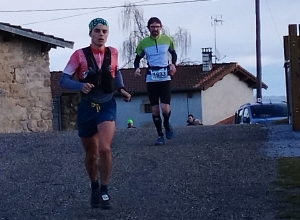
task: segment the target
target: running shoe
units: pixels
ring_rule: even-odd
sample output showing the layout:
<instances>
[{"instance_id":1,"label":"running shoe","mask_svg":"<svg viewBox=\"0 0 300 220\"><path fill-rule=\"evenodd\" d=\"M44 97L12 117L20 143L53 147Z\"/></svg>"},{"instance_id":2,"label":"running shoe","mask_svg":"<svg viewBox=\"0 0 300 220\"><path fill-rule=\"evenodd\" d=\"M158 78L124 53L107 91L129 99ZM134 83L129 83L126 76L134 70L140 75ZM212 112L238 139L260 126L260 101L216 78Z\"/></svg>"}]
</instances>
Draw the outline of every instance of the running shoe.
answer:
<instances>
[{"instance_id":1,"label":"running shoe","mask_svg":"<svg viewBox=\"0 0 300 220\"><path fill-rule=\"evenodd\" d=\"M166 138L169 139L173 138L174 137L174 133L172 128L170 125L170 129L167 131L166 132Z\"/></svg>"},{"instance_id":2,"label":"running shoe","mask_svg":"<svg viewBox=\"0 0 300 220\"><path fill-rule=\"evenodd\" d=\"M164 145L165 141L164 143L164 137L163 136L159 136L156 141L155 144L156 145Z\"/></svg>"},{"instance_id":3,"label":"running shoe","mask_svg":"<svg viewBox=\"0 0 300 220\"><path fill-rule=\"evenodd\" d=\"M111 209L112 207L110 203L110 197L107 192L102 192L101 194L100 201L100 205L102 209Z\"/></svg>"},{"instance_id":4,"label":"running shoe","mask_svg":"<svg viewBox=\"0 0 300 220\"><path fill-rule=\"evenodd\" d=\"M100 190L98 189L94 189L96 190L92 190L90 203L93 208L99 208L100 206Z\"/></svg>"}]
</instances>

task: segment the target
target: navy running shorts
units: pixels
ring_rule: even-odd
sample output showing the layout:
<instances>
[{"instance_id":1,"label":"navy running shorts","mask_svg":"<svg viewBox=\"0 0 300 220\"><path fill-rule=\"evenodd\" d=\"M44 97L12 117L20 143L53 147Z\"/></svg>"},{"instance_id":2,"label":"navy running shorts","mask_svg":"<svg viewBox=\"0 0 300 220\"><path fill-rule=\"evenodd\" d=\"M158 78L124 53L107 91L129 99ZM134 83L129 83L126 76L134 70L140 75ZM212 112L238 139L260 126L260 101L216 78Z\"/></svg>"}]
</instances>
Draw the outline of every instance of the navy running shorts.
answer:
<instances>
[{"instance_id":1,"label":"navy running shorts","mask_svg":"<svg viewBox=\"0 0 300 220\"><path fill-rule=\"evenodd\" d=\"M78 128L78 133L79 137L84 138L92 137L93 136L98 132L97 125L105 121L115 121L116 119L116 110L117 112L116 102L114 98L112 98L112 99L106 102L102 103L96 103L84 100L83 100L79 103L77 116Z\"/></svg>"}]
</instances>

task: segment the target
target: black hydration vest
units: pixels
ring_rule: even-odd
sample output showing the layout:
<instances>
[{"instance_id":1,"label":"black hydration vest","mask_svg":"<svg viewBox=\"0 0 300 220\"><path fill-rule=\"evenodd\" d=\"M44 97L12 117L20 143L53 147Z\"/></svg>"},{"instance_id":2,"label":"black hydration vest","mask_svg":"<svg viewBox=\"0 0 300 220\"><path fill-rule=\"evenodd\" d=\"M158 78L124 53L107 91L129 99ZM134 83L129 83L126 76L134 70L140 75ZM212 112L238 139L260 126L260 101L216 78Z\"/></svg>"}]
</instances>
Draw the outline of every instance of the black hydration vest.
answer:
<instances>
[{"instance_id":1,"label":"black hydration vest","mask_svg":"<svg viewBox=\"0 0 300 220\"><path fill-rule=\"evenodd\" d=\"M112 72L111 65L111 52L109 47L105 47L104 59L100 70L98 66L95 58L92 51L91 46L82 49L86 58L89 72L85 78L79 80L80 82L93 84L95 86L91 91L91 92L95 92L97 90L103 93L113 93L115 90L115 80L111 73Z\"/></svg>"}]
</instances>

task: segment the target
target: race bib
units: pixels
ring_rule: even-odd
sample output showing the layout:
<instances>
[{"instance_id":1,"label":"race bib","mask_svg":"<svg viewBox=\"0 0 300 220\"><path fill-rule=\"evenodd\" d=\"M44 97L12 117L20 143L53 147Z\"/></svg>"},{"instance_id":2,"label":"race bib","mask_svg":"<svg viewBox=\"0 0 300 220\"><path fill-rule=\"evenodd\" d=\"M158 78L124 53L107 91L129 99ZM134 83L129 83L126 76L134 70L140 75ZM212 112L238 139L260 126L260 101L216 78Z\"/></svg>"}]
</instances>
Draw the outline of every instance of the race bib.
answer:
<instances>
[{"instance_id":1,"label":"race bib","mask_svg":"<svg viewBox=\"0 0 300 220\"><path fill-rule=\"evenodd\" d=\"M168 69L166 68L162 68L160 69L156 69L158 70L151 69L149 70L151 75L152 80L161 81L162 81L166 78L168 77Z\"/></svg>"}]
</instances>

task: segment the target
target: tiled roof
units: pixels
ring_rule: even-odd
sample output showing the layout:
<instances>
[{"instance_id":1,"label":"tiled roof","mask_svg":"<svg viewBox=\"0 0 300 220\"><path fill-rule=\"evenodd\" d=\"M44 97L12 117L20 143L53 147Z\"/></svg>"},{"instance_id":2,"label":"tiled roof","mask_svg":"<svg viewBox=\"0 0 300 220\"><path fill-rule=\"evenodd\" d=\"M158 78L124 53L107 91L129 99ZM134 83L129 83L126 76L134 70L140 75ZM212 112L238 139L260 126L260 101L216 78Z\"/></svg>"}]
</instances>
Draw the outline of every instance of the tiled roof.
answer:
<instances>
[{"instance_id":1,"label":"tiled roof","mask_svg":"<svg viewBox=\"0 0 300 220\"><path fill-rule=\"evenodd\" d=\"M240 66L236 63L224 63L220 64L213 64L213 69L208 72L202 72L202 65L177 66L177 71L174 76L172 80L172 91L175 92L197 90L205 90L212 86L221 79L228 74L233 74L237 76L240 80L246 83L252 88L256 88L256 77L252 74ZM145 80L146 68L141 68L141 77L134 77L134 68L128 69L121 69L125 86L132 94L146 94L146 85ZM63 93L72 93L75 91L71 91L61 88L59 84L59 79L62 73L61 71L57 72L51 72L51 84L52 92L53 96L59 96ZM264 83L262 83L262 88L267 89L267 85Z\"/></svg>"},{"instance_id":2,"label":"tiled roof","mask_svg":"<svg viewBox=\"0 0 300 220\"><path fill-rule=\"evenodd\" d=\"M202 72L202 65L177 66L177 71L174 76L172 80L172 91L202 90L205 90L214 85L218 81L228 74L233 73L252 88L256 88L256 77L236 63L223 63L221 64L213 64L213 69L208 72ZM146 93L145 76L146 72L146 68L141 68L141 77L134 77L134 69L121 69L126 88L132 93ZM262 88L267 88L266 84L262 83Z\"/></svg>"},{"instance_id":3,"label":"tiled roof","mask_svg":"<svg viewBox=\"0 0 300 220\"><path fill-rule=\"evenodd\" d=\"M57 46L65 48L65 47L73 49L74 42L70 41L67 41L61 38L56 37L52 35L44 34L46 33L34 31L30 29L23 28L21 27L22 26L12 25L8 23L4 23L0 22L0 31L2 31L29 38L39 41L45 42L48 43L54 48Z\"/></svg>"}]
</instances>

